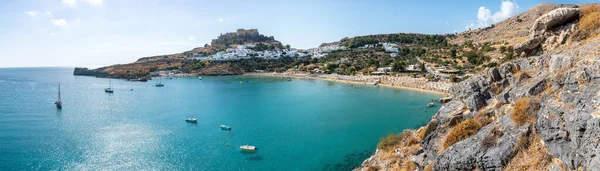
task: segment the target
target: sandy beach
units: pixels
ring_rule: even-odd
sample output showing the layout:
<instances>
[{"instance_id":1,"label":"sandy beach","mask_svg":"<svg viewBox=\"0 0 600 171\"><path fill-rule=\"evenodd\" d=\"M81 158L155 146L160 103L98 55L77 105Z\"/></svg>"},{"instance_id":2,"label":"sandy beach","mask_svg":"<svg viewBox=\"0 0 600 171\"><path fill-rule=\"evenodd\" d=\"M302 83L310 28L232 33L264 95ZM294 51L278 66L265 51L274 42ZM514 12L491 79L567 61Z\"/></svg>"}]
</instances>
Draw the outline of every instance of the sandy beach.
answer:
<instances>
[{"instance_id":1,"label":"sandy beach","mask_svg":"<svg viewBox=\"0 0 600 171\"><path fill-rule=\"evenodd\" d=\"M329 74L319 74L297 73L245 73L244 75L260 76L283 77L305 78L308 79L318 79L331 81L342 82L352 84L373 84L378 81L381 82L377 85L386 87L404 89L419 91L444 95L449 95L449 90L453 83L442 81L435 82L433 81L429 81L424 78L415 78L408 76L391 76L387 75L383 76L374 75L352 76L347 75Z\"/></svg>"}]
</instances>

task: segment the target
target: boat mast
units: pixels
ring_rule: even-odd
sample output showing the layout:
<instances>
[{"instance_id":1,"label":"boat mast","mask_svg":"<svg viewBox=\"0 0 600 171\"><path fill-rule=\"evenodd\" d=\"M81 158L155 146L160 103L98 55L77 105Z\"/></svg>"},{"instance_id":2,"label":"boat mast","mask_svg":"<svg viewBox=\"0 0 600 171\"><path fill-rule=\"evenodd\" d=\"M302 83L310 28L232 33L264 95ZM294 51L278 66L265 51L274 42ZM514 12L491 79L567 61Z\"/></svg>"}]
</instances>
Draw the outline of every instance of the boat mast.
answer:
<instances>
[{"instance_id":1,"label":"boat mast","mask_svg":"<svg viewBox=\"0 0 600 171\"><path fill-rule=\"evenodd\" d=\"M60 86L60 81L58 84L58 101L60 102L61 101L61 97Z\"/></svg>"}]
</instances>

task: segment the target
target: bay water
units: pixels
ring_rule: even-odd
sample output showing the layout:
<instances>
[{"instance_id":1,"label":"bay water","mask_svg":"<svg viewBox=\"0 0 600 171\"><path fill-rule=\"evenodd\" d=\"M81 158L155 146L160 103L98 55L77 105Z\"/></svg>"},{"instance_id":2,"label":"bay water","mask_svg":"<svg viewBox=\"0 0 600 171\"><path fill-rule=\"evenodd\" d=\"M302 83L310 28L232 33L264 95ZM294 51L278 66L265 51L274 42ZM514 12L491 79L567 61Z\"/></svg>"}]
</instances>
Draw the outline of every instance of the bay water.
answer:
<instances>
[{"instance_id":1,"label":"bay water","mask_svg":"<svg viewBox=\"0 0 600 171\"><path fill-rule=\"evenodd\" d=\"M440 97L440 95L414 91L310 79L294 79L290 81L276 77L234 76L187 78L162 79L165 87L153 87L158 78L144 83L114 79L110 80L115 90L113 94L104 93L103 89L109 87L109 79L72 75L73 68L1 68L0 76L0 170L349 170L360 165L374 150L381 137L408 129L414 129L426 124L440 107L426 108L427 103ZM63 109L58 111L55 106L59 81L61 85ZM239 146L247 144L256 146L260 149L255 153L240 152ZM198 124L184 122L187 116L198 118ZM221 123L233 127L230 131L220 130Z\"/></svg>"}]
</instances>

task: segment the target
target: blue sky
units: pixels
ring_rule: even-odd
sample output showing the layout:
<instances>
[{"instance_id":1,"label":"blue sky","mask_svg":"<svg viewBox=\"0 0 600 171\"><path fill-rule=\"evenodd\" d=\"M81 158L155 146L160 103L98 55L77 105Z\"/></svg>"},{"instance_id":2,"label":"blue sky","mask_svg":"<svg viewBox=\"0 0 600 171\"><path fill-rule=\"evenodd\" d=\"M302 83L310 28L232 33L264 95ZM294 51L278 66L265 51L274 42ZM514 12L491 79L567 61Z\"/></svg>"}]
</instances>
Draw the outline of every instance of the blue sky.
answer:
<instances>
[{"instance_id":1,"label":"blue sky","mask_svg":"<svg viewBox=\"0 0 600 171\"><path fill-rule=\"evenodd\" d=\"M598 2L598 0L579 0L545 1L533 0L523 1L483 0L460 1L436 0L425 1L405 0L386 1L380 0L285 0L281 1L259 0L217 0L213 1L187 0L44 0L37 1L23 0L2 0L0 4L0 67L63 66L80 66L95 67L113 64L131 62L141 57L181 52L203 45L222 33L234 31L239 28L256 28L263 34L274 37L283 43L298 48L308 48L317 46L325 42L333 42L345 37L373 34L407 32L430 33L451 33L488 25L521 12L541 2L564 3L577 3Z\"/></svg>"}]
</instances>

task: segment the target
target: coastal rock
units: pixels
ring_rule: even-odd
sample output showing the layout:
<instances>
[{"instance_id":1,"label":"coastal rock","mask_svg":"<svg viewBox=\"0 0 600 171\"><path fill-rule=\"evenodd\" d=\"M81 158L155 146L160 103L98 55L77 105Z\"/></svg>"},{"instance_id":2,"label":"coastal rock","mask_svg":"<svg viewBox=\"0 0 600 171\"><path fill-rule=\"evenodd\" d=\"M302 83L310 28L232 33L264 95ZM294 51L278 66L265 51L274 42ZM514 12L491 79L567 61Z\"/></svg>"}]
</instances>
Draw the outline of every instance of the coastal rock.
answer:
<instances>
[{"instance_id":1,"label":"coastal rock","mask_svg":"<svg viewBox=\"0 0 600 171\"><path fill-rule=\"evenodd\" d=\"M103 71L99 70L90 70L87 68L75 68L73 74L74 75L87 76L104 77L108 77L109 75L109 74Z\"/></svg>"},{"instance_id":2,"label":"coastal rock","mask_svg":"<svg viewBox=\"0 0 600 171\"><path fill-rule=\"evenodd\" d=\"M492 82L500 81L502 78L502 77L499 70L497 70L499 69L495 67L488 69L488 74L491 79L491 83Z\"/></svg>"},{"instance_id":3,"label":"coastal rock","mask_svg":"<svg viewBox=\"0 0 600 171\"><path fill-rule=\"evenodd\" d=\"M569 56L564 55L560 55L554 54L556 55L551 55L551 57L549 63L549 70L551 73L564 72L570 67L572 66L572 64L573 58Z\"/></svg>"},{"instance_id":4,"label":"coastal rock","mask_svg":"<svg viewBox=\"0 0 600 171\"><path fill-rule=\"evenodd\" d=\"M488 91L490 82L486 78L482 77L478 77L476 78L471 78L460 83L450 88L455 98L465 101L467 107L470 111L474 111L479 109L487 104L487 100L491 97Z\"/></svg>"},{"instance_id":5,"label":"coastal rock","mask_svg":"<svg viewBox=\"0 0 600 171\"><path fill-rule=\"evenodd\" d=\"M530 32L530 40L537 36L542 35L546 32L564 24L572 21L578 19L581 10L578 8L558 8L547 13L537 19L536 20Z\"/></svg>"},{"instance_id":6,"label":"coastal rock","mask_svg":"<svg viewBox=\"0 0 600 171\"><path fill-rule=\"evenodd\" d=\"M453 145L440 154L435 160L436 165L434 170L472 170L476 169L487 170L501 170L510 158L515 153L512 149L516 146L518 138L527 135L529 132L529 125L516 126L510 119L508 115L507 115L499 119L498 123L488 125L479 130L478 133ZM482 145L481 140L482 140L490 135L491 130L496 127L504 131L504 134L498 139L494 146L488 148Z\"/></svg>"},{"instance_id":7,"label":"coastal rock","mask_svg":"<svg viewBox=\"0 0 600 171\"><path fill-rule=\"evenodd\" d=\"M537 19L530 30L530 34L528 39L521 43L514 46L516 52L530 55L537 53L539 48L541 44L543 49L553 49L559 45L561 45L567 41L567 39L575 29L574 24L571 23L579 18L579 15L581 11L579 8L558 8L547 13Z\"/></svg>"}]
</instances>

